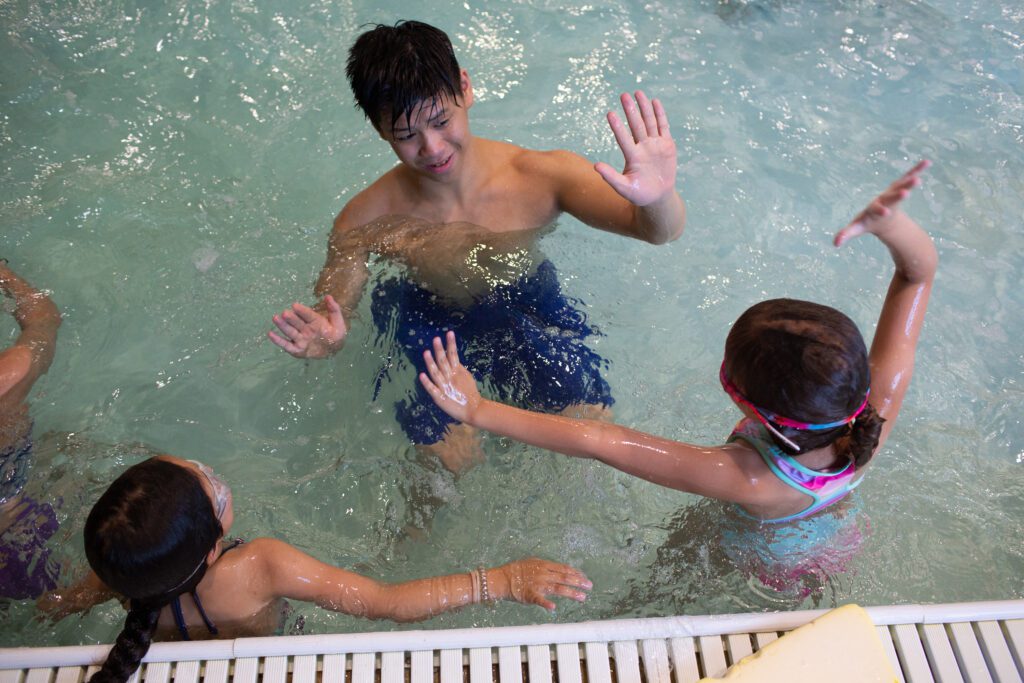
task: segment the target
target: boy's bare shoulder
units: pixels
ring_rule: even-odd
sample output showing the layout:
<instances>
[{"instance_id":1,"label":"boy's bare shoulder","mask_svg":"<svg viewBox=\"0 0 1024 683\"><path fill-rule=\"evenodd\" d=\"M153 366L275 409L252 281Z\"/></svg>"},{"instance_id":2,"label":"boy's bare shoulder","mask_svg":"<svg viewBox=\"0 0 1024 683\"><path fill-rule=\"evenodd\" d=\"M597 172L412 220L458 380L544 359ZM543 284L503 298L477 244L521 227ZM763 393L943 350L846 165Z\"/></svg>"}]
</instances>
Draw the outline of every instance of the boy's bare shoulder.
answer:
<instances>
[{"instance_id":1,"label":"boy's bare shoulder","mask_svg":"<svg viewBox=\"0 0 1024 683\"><path fill-rule=\"evenodd\" d=\"M585 158L573 152L561 149L540 151L518 148L518 152L510 161L510 166L521 176L529 179L530 183L545 186L560 195L586 181L593 175L592 164Z\"/></svg>"},{"instance_id":2,"label":"boy's bare shoulder","mask_svg":"<svg viewBox=\"0 0 1024 683\"><path fill-rule=\"evenodd\" d=\"M336 217L333 226L335 231L343 231L366 224L384 215L398 212L402 209L399 205L401 196L397 174L400 169L396 167L390 170L349 200Z\"/></svg>"},{"instance_id":3,"label":"boy's bare shoulder","mask_svg":"<svg viewBox=\"0 0 1024 683\"><path fill-rule=\"evenodd\" d=\"M591 163L579 155L570 151L562 149L548 150L534 150L508 144L510 148L508 161L516 170L533 175L540 174L547 176L557 177L581 168L589 168Z\"/></svg>"}]
</instances>

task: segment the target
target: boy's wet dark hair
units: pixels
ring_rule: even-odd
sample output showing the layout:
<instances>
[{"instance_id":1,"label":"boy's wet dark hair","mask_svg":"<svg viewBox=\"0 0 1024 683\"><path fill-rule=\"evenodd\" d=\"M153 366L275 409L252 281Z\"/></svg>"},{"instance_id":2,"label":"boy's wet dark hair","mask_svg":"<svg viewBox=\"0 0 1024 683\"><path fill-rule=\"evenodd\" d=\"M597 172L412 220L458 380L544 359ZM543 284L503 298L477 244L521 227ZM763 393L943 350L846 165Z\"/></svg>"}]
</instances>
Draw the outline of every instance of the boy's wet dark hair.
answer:
<instances>
[{"instance_id":1,"label":"boy's wet dark hair","mask_svg":"<svg viewBox=\"0 0 1024 683\"><path fill-rule=\"evenodd\" d=\"M211 500L194 473L170 461L152 458L130 468L114 481L93 507L87 519L84 533L87 558L93 570L106 586L130 599L125 625L101 670L91 678L90 682L126 681L138 667L149 648L161 609L179 595L194 590L205 574L205 559L223 533Z\"/></svg>"},{"instance_id":2,"label":"boy's wet dark hair","mask_svg":"<svg viewBox=\"0 0 1024 683\"><path fill-rule=\"evenodd\" d=\"M400 21L393 26L379 25L359 36L349 51L346 73L358 106L379 132L386 113L390 118L393 133L396 125L404 118L411 118L414 111L421 103L432 101L443 95L448 95L457 105L462 96L460 70L450 40L444 32L425 23L410 20Z\"/></svg>"},{"instance_id":3,"label":"boy's wet dark hair","mask_svg":"<svg viewBox=\"0 0 1024 683\"><path fill-rule=\"evenodd\" d=\"M811 302L776 298L756 304L743 313L734 324L727 338L725 350L725 373L748 401L756 405L789 418L816 424L830 423L852 414L861 404L870 385L868 354L861 334L853 321L836 309ZM869 461L877 445L883 420L869 403L853 423L822 431L813 431L775 425L779 432L799 446L802 453L836 442L838 455L849 456L859 468ZM775 444L792 455L798 454L776 439Z\"/></svg>"}]
</instances>

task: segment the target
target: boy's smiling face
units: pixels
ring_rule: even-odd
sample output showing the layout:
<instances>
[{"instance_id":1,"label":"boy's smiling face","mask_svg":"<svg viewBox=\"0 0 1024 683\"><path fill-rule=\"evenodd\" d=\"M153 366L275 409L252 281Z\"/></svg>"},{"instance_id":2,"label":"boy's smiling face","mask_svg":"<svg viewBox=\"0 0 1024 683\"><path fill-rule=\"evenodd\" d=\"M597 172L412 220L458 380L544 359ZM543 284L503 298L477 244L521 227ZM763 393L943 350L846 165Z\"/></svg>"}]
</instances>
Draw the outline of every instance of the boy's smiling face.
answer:
<instances>
[{"instance_id":1,"label":"boy's smiling face","mask_svg":"<svg viewBox=\"0 0 1024 683\"><path fill-rule=\"evenodd\" d=\"M378 131L382 138L389 143L400 161L415 171L432 178L443 180L451 176L460 163L462 154L470 138L468 110L473 105L473 92L467 73L462 69L461 76L462 97L456 100L447 95L440 95L430 100L423 100L407 117L403 116L394 122L388 114L381 115Z\"/></svg>"}]
</instances>

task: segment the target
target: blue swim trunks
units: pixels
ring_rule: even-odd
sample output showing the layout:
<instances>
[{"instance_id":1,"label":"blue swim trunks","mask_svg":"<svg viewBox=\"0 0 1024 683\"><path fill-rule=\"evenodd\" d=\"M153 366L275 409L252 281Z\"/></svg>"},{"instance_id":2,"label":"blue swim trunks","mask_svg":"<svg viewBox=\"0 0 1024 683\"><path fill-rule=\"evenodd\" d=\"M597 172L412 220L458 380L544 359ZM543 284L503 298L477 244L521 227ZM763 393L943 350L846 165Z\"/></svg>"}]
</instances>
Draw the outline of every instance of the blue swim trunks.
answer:
<instances>
[{"instance_id":1,"label":"blue swim trunks","mask_svg":"<svg viewBox=\"0 0 1024 683\"><path fill-rule=\"evenodd\" d=\"M377 331L393 331L395 344L418 371L425 371L422 354L434 337L452 329L458 336L461 360L488 392L498 400L536 410L554 413L574 404L611 406L614 402L609 386L600 373L608 363L584 343L587 337L598 334L587 322L586 314L576 308L580 301L563 295L554 265L545 259L533 273L523 276L515 283L498 285L468 307L454 304L406 279L392 278L378 284L372 293L371 311ZM455 422L436 406L418 381L407 397L396 403L396 418L409 438L416 444L432 445L443 438L449 425ZM378 375L375 398L388 371L388 365Z\"/></svg>"}]
</instances>

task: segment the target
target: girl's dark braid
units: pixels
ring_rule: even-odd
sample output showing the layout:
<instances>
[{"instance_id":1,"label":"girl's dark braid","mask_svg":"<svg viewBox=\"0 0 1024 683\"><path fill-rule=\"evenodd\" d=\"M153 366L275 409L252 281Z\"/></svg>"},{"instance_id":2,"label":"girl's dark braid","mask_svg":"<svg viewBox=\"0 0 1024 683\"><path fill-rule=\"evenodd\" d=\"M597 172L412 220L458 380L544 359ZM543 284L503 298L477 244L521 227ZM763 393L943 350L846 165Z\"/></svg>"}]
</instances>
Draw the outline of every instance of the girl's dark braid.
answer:
<instances>
[{"instance_id":1,"label":"girl's dark braid","mask_svg":"<svg viewBox=\"0 0 1024 683\"><path fill-rule=\"evenodd\" d=\"M124 683L139 667L142 659L149 650L161 610L160 606L137 607L134 601L126 616L125 624L101 669L90 679L90 683Z\"/></svg>"}]
</instances>

